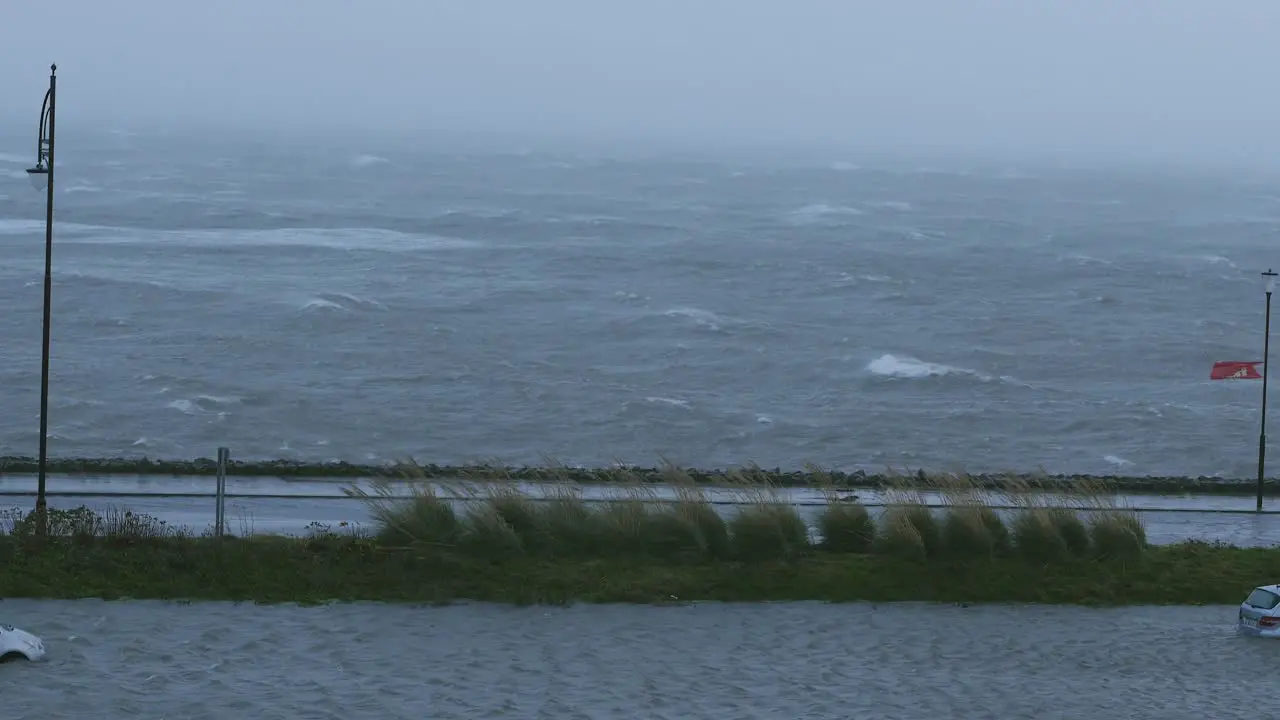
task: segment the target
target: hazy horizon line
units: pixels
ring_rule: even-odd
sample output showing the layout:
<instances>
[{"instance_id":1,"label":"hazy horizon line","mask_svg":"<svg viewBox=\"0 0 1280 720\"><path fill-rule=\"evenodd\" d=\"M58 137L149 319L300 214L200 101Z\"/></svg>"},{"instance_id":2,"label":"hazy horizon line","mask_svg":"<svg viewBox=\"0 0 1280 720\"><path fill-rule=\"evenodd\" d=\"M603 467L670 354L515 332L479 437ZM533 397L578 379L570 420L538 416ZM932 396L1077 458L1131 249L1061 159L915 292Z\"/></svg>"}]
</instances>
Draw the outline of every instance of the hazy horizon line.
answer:
<instances>
[{"instance_id":1,"label":"hazy horizon line","mask_svg":"<svg viewBox=\"0 0 1280 720\"><path fill-rule=\"evenodd\" d=\"M114 118L92 122L76 117L58 120L58 132L99 138L152 136L165 140L181 137L214 139L238 145L270 145L302 151L319 143L365 154L412 152L490 155L529 154L574 155L624 159L635 156L728 162L815 166L852 169L909 164L942 169L964 167L1098 171L1240 172L1252 175L1280 175L1280 164L1257 154L1170 154L1158 152L1119 153L1113 150L1090 152L1061 148L1019 148L978 144L912 144L771 141L729 136L717 142L708 138L658 134L618 133L587 135L581 133L467 128L444 124L413 129L369 129L355 126L286 124L256 125L224 119L215 120ZM34 161L36 123L11 107L0 113L0 139L6 152L17 150L27 133Z\"/></svg>"}]
</instances>

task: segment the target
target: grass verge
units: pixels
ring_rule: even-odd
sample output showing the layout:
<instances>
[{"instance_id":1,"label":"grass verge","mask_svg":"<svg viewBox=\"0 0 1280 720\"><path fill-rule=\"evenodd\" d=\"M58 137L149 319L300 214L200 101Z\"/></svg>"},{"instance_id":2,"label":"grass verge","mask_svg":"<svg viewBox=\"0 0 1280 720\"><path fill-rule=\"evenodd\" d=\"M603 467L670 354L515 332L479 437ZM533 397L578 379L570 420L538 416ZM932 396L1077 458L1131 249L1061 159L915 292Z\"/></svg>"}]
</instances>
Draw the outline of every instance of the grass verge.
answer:
<instances>
[{"instance_id":1,"label":"grass verge","mask_svg":"<svg viewBox=\"0 0 1280 720\"><path fill-rule=\"evenodd\" d=\"M0 591L5 597L193 599L312 603L337 600L435 603L468 600L523 604L564 604L573 602L782 601L877 601L1022 602L1097 605L1150 604L1235 604L1254 586L1280 578L1280 550L1231 548L1194 543L1149 548L1139 559L1129 561L1071 558L1054 564L1030 563L1018 557L909 559L878 554L824 553L786 560L713 560L675 565L644 557L540 559L523 556L487 559L445 552L391 551L366 538L348 536L302 539L256 536L248 538L169 537L149 539L44 537L0 536Z\"/></svg>"},{"instance_id":2,"label":"grass verge","mask_svg":"<svg viewBox=\"0 0 1280 720\"><path fill-rule=\"evenodd\" d=\"M0 516L0 592L5 597L185 598L309 602L352 600L442 602L464 599L520 603L799 600L1034 602L1098 604L1238 602L1248 588L1280 578L1280 552L1194 544L1148 547L1139 517L1116 504L1107 487L1081 485L1074 494L1051 494L1015 476L998 488L955 474L924 485L917 476L898 478L882 488L893 504L877 517L839 491L818 468L810 468L830 502L811 511L809 521L770 484L767 473L742 472L734 477L740 503L729 507L711 504L703 488L678 467L666 465L663 483L676 489L663 497L643 482L632 482L596 502L584 498L580 488L523 489L510 482L444 484L419 480L408 500L353 489L371 508L379 530L369 535L317 525L303 538L194 536L146 515L129 512L49 511L49 533L42 536L32 515Z\"/></svg>"}]
</instances>

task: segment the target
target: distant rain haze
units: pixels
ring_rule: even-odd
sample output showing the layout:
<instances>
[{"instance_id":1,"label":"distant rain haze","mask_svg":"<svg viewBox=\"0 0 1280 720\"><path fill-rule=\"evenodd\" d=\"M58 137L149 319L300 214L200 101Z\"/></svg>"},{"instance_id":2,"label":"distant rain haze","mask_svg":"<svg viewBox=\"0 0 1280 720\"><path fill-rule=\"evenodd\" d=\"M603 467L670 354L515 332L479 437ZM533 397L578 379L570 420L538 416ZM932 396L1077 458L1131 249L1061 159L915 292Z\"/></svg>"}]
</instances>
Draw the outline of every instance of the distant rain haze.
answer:
<instances>
[{"instance_id":1,"label":"distant rain haze","mask_svg":"<svg viewBox=\"0 0 1280 720\"><path fill-rule=\"evenodd\" d=\"M750 147L848 153L964 153L1000 157L1127 159L1271 166L1280 161L1280 100L1273 77L1280 64L1280 1L1157 0L1028 2L1024 0L649 0L625 3L612 0L220 0L213 2L63 0L55 3L6 2L0 12L0 113L6 138L34 125L50 62L60 64L60 122L74 128L227 128L304 138L365 134L421 140L468 135L519 143L583 144L636 143L675 147Z\"/></svg>"}]
</instances>

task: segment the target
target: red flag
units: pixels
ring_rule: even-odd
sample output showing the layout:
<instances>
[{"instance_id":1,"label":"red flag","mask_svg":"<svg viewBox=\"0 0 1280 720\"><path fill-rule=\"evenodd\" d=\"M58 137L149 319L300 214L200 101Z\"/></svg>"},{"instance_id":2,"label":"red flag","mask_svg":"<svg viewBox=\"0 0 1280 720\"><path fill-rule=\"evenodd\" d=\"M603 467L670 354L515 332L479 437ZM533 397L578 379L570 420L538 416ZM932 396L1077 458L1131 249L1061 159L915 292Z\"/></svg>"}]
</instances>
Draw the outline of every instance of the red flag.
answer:
<instances>
[{"instance_id":1,"label":"red flag","mask_svg":"<svg viewBox=\"0 0 1280 720\"><path fill-rule=\"evenodd\" d=\"M1213 380L1238 379L1261 379L1262 375L1258 371L1256 366L1260 365L1262 361L1219 361L1214 364L1209 378Z\"/></svg>"}]
</instances>

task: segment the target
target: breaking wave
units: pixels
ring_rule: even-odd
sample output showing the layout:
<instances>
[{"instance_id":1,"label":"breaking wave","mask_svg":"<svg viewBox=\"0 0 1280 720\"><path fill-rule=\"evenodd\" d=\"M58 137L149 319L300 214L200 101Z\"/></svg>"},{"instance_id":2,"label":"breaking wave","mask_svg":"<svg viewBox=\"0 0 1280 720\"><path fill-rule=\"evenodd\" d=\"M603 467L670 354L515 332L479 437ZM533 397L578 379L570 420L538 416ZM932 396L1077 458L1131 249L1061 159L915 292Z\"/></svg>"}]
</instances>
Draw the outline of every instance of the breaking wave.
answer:
<instances>
[{"instance_id":1,"label":"breaking wave","mask_svg":"<svg viewBox=\"0 0 1280 720\"><path fill-rule=\"evenodd\" d=\"M987 382L995 379L975 370L928 362L907 356L900 357L892 354L884 354L868 363L866 370L874 375L890 378L915 379L952 375L962 375L976 378Z\"/></svg>"},{"instance_id":2,"label":"breaking wave","mask_svg":"<svg viewBox=\"0 0 1280 720\"><path fill-rule=\"evenodd\" d=\"M864 215L863 211L853 207L845 206L834 206L822 203L815 203L806 205L787 214L786 218L789 223L796 225L808 225L832 223L838 223L850 217Z\"/></svg>"}]
</instances>

